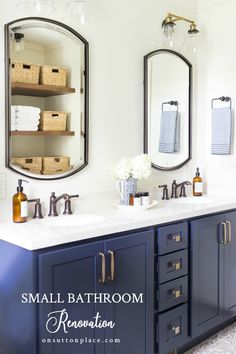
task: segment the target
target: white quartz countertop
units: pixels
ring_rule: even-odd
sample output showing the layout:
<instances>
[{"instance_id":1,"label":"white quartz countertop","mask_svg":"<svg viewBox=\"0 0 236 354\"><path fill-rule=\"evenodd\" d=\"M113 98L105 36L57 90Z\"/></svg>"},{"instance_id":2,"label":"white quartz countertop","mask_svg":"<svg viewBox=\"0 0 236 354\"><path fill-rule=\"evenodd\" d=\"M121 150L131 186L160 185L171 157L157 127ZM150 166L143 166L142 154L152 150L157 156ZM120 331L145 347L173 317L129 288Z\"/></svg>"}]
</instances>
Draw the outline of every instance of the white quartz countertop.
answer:
<instances>
[{"instance_id":1,"label":"white quartz countertop","mask_svg":"<svg viewBox=\"0 0 236 354\"><path fill-rule=\"evenodd\" d=\"M81 197L78 201L74 203L75 212L73 216L60 216L52 219L46 216L44 219L38 220L29 219L28 223L18 224L12 223L12 218L11 201L0 203L0 239L11 243L29 250L34 250L83 240L126 231L192 218L218 212L226 211L232 209L236 209L236 197L194 197L180 198L176 200L160 201L153 209L142 211L133 210L129 211L117 209L114 205L117 201L110 197L103 197L98 200ZM86 220L84 225L76 225L76 217ZM90 216L93 223L89 222Z\"/></svg>"}]
</instances>

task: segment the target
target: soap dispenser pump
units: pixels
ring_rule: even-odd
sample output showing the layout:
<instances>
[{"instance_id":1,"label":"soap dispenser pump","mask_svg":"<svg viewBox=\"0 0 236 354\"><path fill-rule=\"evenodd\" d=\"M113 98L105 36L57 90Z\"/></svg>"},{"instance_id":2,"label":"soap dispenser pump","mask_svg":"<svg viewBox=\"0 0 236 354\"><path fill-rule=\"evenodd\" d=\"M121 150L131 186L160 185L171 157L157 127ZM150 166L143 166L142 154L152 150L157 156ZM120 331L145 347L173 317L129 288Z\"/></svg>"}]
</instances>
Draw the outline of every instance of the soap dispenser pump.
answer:
<instances>
[{"instance_id":1,"label":"soap dispenser pump","mask_svg":"<svg viewBox=\"0 0 236 354\"><path fill-rule=\"evenodd\" d=\"M193 179L193 196L202 196L203 194L203 180L201 176L200 177L200 172L198 166L196 170L196 175Z\"/></svg>"},{"instance_id":2,"label":"soap dispenser pump","mask_svg":"<svg viewBox=\"0 0 236 354\"><path fill-rule=\"evenodd\" d=\"M23 182L29 183L30 182L20 179L18 181L17 193L13 196L13 222L18 223L23 223L27 221L28 215L28 203L26 194L23 193L22 181Z\"/></svg>"}]
</instances>

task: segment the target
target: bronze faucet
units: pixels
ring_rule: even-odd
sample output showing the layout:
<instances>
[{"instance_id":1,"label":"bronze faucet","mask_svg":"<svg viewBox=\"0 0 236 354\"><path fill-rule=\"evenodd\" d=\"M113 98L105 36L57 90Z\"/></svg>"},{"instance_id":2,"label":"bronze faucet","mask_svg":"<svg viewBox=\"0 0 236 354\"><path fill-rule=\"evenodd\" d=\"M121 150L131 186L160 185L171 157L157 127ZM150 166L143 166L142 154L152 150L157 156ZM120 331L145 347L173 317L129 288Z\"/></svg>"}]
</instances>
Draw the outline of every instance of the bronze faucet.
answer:
<instances>
[{"instance_id":1,"label":"bronze faucet","mask_svg":"<svg viewBox=\"0 0 236 354\"><path fill-rule=\"evenodd\" d=\"M176 180L173 180L172 187L171 199L172 198L178 198L177 191L177 190L180 186L180 193L179 197L187 197L186 193L186 189L185 186L187 185L191 185L191 182L187 181L185 181L179 184L176 183Z\"/></svg>"},{"instance_id":2,"label":"bronze faucet","mask_svg":"<svg viewBox=\"0 0 236 354\"><path fill-rule=\"evenodd\" d=\"M63 214L66 215L70 215L72 214L71 203L71 198L79 198L79 195L70 195L65 193L61 195L58 197L55 196L55 192L52 192L50 197L49 208L49 212L48 216L58 216L57 209L57 202L62 199L66 200L65 201L65 208Z\"/></svg>"}]
</instances>

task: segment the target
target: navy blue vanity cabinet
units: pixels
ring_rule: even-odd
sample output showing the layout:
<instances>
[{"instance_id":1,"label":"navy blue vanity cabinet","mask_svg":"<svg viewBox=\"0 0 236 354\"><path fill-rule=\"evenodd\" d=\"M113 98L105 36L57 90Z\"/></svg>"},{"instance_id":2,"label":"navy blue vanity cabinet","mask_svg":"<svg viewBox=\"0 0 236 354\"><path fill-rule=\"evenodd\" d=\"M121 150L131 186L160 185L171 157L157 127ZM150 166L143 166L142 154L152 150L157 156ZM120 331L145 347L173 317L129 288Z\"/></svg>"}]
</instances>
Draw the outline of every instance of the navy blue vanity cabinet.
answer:
<instances>
[{"instance_id":1,"label":"navy blue vanity cabinet","mask_svg":"<svg viewBox=\"0 0 236 354\"><path fill-rule=\"evenodd\" d=\"M188 222L178 223L157 228L157 262L156 266L157 276L157 301L156 306L158 314L157 316L156 331L158 354L164 354L177 353L178 348L184 345L188 340L188 291Z\"/></svg>"},{"instance_id":2,"label":"navy blue vanity cabinet","mask_svg":"<svg viewBox=\"0 0 236 354\"><path fill-rule=\"evenodd\" d=\"M227 232L226 243L224 246L225 256L224 279L224 297L225 301L224 306L225 311L224 316L228 318L236 314L236 212L234 211L229 213L225 214L224 221L226 222Z\"/></svg>"},{"instance_id":3,"label":"navy blue vanity cabinet","mask_svg":"<svg viewBox=\"0 0 236 354\"><path fill-rule=\"evenodd\" d=\"M223 322L224 292L224 248L225 250L224 237L224 215L219 215L201 218L191 222L191 324L192 336L194 337L206 332L210 329Z\"/></svg>"},{"instance_id":4,"label":"navy blue vanity cabinet","mask_svg":"<svg viewBox=\"0 0 236 354\"><path fill-rule=\"evenodd\" d=\"M70 354L121 354L131 352L138 354L149 354L153 352L153 323L154 293L153 289L154 265L154 230L149 230L113 238L100 242L95 242L85 245L80 245L45 253L39 254L39 292L44 293L60 293L65 296L69 293L108 293L111 297L116 294L115 301L119 300L120 294L127 294L124 299L127 303L122 302L101 304L61 304L54 305L50 304L40 306L39 317L40 323L45 323L48 313L66 308L72 321L83 319L91 320L99 312L101 319L115 322L115 327L111 329L99 329L95 331L90 329L69 329L70 338L89 339L96 338L100 340L101 344L69 344L54 344L50 346L44 344L40 344L40 354L66 354L69 349ZM49 337L43 324L40 328L40 338ZM141 295L141 302L132 303L132 294ZM62 330L53 337L66 337ZM113 343L117 338L121 343ZM104 340L109 340L105 345ZM105 279L102 278L105 273Z\"/></svg>"},{"instance_id":5,"label":"navy blue vanity cabinet","mask_svg":"<svg viewBox=\"0 0 236 354\"><path fill-rule=\"evenodd\" d=\"M143 303L134 303L126 304L122 302L115 304L107 304L105 309L107 318L112 318L116 325L113 330L107 328L105 338L121 338L120 344L107 344L105 347L105 354L126 354L130 353L141 354L154 354L154 330L153 326L154 320L154 230L144 231L132 235L111 239L105 242L105 252L108 258L107 267L107 274L106 291L110 294L118 293L123 294L128 293L143 294ZM114 253L114 274L112 277L112 252ZM126 295L126 301L130 299Z\"/></svg>"},{"instance_id":6,"label":"navy blue vanity cabinet","mask_svg":"<svg viewBox=\"0 0 236 354\"><path fill-rule=\"evenodd\" d=\"M42 343L42 339L46 339L77 338L80 340L94 338L104 338L104 329L81 328L77 329L72 328L66 329L70 333L66 334L63 326L54 334L50 334L46 329L45 323L47 322L48 314L55 311L61 311L65 309L71 321L86 320L92 321L98 312L104 317L104 305L91 303L73 303L73 298L68 304L68 293L74 294L85 293L98 293L103 292L103 287L100 281L101 257L98 255L103 252L104 246L103 242L95 242L85 245L81 245L61 248L55 251L41 252L38 257L39 273L39 292L48 294L52 293L55 294L60 293L62 299L65 299L65 303L49 304L40 304L39 309L39 354L63 354L67 353L74 354L82 353L91 354L100 354L104 353L104 349L102 345L96 347L94 343L89 343L77 344L79 343L65 344L61 343L47 344ZM50 330L54 331L53 325L49 327ZM60 315L54 315L58 319Z\"/></svg>"},{"instance_id":7,"label":"navy blue vanity cabinet","mask_svg":"<svg viewBox=\"0 0 236 354\"><path fill-rule=\"evenodd\" d=\"M191 222L191 300L191 320L192 336L194 337L204 333L227 320L236 314L236 211L224 213L218 215L201 218Z\"/></svg>"},{"instance_id":8,"label":"navy blue vanity cabinet","mask_svg":"<svg viewBox=\"0 0 236 354\"><path fill-rule=\"evenodd\" d=\"M21 294L25 292L34 292L37 280L36 281L35 265L36 261L35 254L22 248L11 244L4 241L0 241L0 354L24 354L28 353L33 354L38 354L37 347L37 328L35 325L35 306L30 304L23 304L21 301Z\"/></svg>"},{"instance_id":9,"label":"navy blue vanity cabinet","mask_svg":"<svg viewBox=\"0 0 236 354\"><path fill-rule=\"evenodd\" d=\"M43 249L36 251L29 251L6 242L0 240L0 354L122 354L126 353L145 354L154 354L154 230L150 229L116 236L111 235L97 241L83 242ZM68 303L68 293L78 294L93 293L112 295L119 294L114 298L115 302L124 293L142 295L140 303L130 302L128 294L123 299L129 303L94 303L93 299L89 302L76 302L72 300ZM67 321L92 320L99 313L99 320L112 321L116 323L114 329L68 328ZM53 303L27 304L21 303L23 293L53 294ZM48 326L50 333L46 328L47 320L54 317L58 320L50 320ZM62 344L66 340L74 340L68 344ZM98 343L90 343L95 338ZM121 343L111 343L115 339ZM51 343L44 343L50 339ZM84 343L80 344L80 338ZM69 330L66 334L64 329ZM62 325L58 326L61 321Z\"/></svg>"}]
</instances>

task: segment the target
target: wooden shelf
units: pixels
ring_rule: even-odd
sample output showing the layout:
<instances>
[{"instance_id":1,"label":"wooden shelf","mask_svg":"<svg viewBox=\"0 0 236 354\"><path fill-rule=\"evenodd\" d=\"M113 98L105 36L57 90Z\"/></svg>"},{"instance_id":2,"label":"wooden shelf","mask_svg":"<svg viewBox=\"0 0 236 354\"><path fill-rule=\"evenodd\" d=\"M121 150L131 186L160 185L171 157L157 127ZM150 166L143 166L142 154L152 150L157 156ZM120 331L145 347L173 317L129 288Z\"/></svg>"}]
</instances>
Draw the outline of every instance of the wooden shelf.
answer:
<instances>
[{"instance_id":1,"label":"wooden shelf","mask_svg":"<svg viewBox=\"0 0 236 354\"><path fill-rule=\"evenodd\" d=\"M74 136L75 134L75 132L73 131L11 131L9 134L12 136Z\"/></svg>"},{"instance_id":2,"label":"wooden shelf","mask_svg":"<svg viewBox=\"0 0 236 354\"><path fill-rule=\"evenodd\" d=\"M34 96L41 97L47 97L75 93L75 89L73 88L55 86L47 85L41 85L18 83L11 83L11 89L12 95Z\"/></svg>"}]
</instances>

